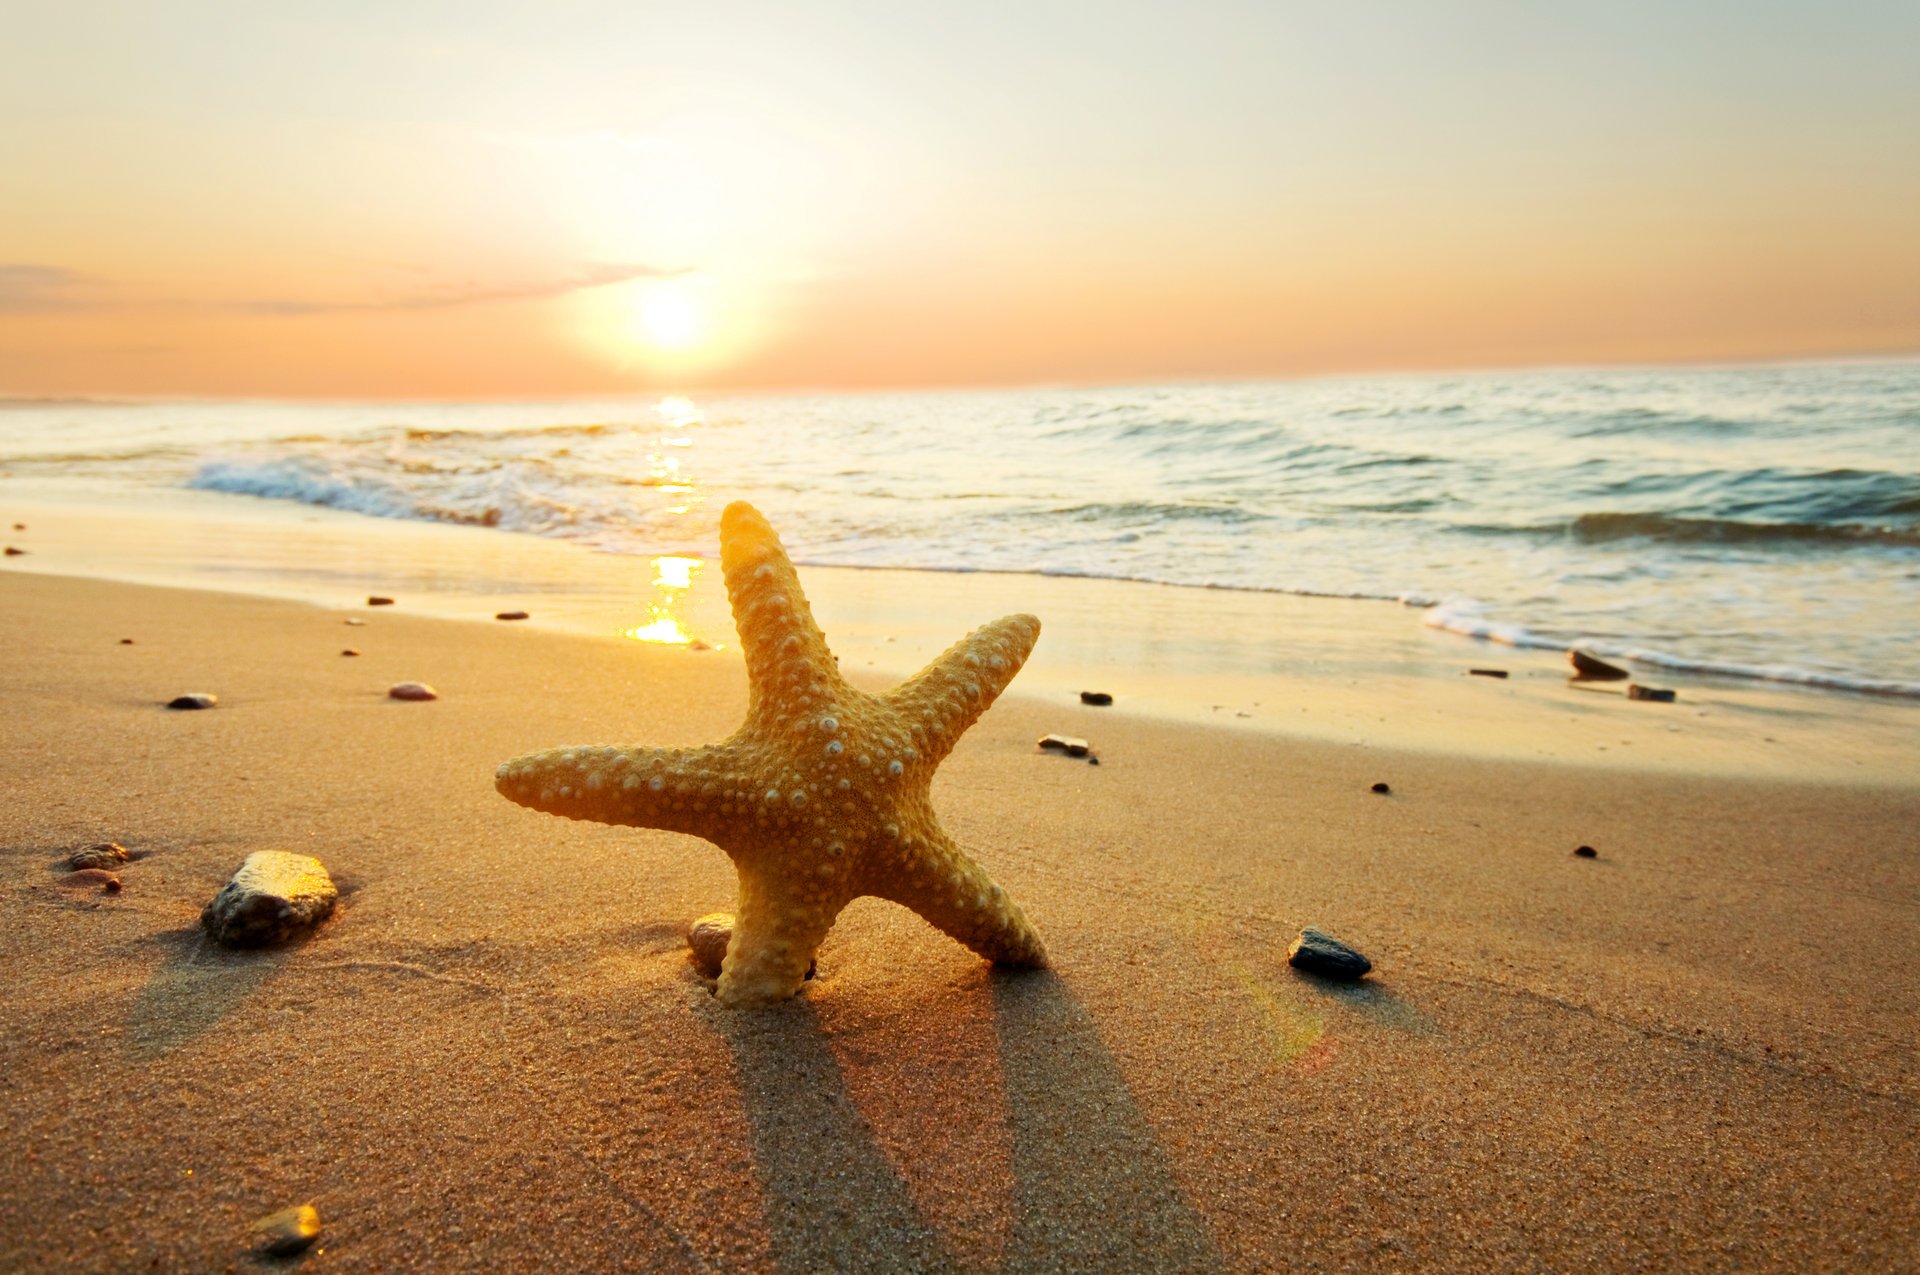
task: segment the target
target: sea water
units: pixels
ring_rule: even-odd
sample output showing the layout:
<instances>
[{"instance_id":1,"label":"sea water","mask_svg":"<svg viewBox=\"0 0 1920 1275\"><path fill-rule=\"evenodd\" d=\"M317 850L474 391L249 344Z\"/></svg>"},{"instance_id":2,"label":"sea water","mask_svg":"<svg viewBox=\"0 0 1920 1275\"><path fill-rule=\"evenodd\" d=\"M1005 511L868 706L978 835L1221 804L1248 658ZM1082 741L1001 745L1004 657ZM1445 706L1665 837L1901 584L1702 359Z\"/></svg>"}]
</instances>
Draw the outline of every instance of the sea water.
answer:
<instances>
[{"instance_id":1,"label":"sea water","mask_svg":"<svg viewBox=\"0 0 1920 1275\"><path fill-rule=\"evenodd\" d=\"M13 401L0 410L0 471L13 488L124 494L173 487L383 517L474 524L620 554L711 556L724 504L743 497L763 508L801 564L1105 577L1191 587L1376 598L1413 607L1434 628L1533 647L1573 646L1665 666L1838 689L1920 697L1920 360L1824 364L1347 377L1279 382L1074 389L642 398L494 404Z\"/></svg>"}]
</instances>

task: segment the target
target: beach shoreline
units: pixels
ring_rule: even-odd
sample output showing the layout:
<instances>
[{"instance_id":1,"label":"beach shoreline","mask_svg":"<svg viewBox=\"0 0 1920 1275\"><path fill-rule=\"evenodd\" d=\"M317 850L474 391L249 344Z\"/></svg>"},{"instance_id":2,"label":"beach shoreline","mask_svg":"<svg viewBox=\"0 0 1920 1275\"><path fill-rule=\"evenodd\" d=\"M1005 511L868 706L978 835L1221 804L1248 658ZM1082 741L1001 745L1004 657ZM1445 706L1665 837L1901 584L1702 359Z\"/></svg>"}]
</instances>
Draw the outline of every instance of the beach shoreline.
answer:
<instances>
[{"instance_id":1,"label":"beach shoreline","mask_svg":"<svg viewBox=\"0 0 1920 1275\"><path fill-rule=\"evenodd\" d=\"M932 791L943 823L1024 906L1049 943L1050 972L1002 976L901 908L863 899L844 912L797 1002L759 1016L719 1010L685 957L684 925L731 902L732 868L715 848L688 836L565 822L517 809L492 792L492 766L509 755L570 742L703 743L731 732L745 708L745 680L727 652L692 652L520 624L457 623L406 613L8 572L0 581L7 650L0 952L10 971L0 1070L8 1096L0 1261L10 1269L220 1268L248 1263L250 1219L309 1199L322 1211L324 1257L352 1268L518 1269L627 1262L664 1269L1274 1267L1310 1254L1323 1267L1895 1268L1913 1256L1920 1101L1910 1026L1920 1008L1920 784L1716 773L1689 766L1579 764L1440 747L1396 748L1085 707L1063 694L1008 694L963 738ZM339 911L304 945L230 954L202 940L197 912L247 852L261 847L317 854L347 892ZM1285 943L1305 924L1345 937L1376 962L1358 988L1324 984L1286 968ZM62 882L61 855L106 838L137 851L117 895ZM1035 751L1048 729L1088 736L1102 765ZM398 704L383 691L403 678L435 684L437 703ZM185 690L220 694L208 713L160 707Z\"/></svg>"}]
</instances>

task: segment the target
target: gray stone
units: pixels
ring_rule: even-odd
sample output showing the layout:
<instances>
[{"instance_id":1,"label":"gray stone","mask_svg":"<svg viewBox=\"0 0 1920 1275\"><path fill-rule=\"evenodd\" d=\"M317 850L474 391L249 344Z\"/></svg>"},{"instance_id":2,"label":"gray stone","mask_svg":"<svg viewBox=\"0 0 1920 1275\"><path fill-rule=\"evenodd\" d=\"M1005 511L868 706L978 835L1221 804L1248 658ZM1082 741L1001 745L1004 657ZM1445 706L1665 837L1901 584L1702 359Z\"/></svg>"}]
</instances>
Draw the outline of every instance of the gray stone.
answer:
<instances>
[{"instance_id":1,"label":"gray stone","mask_svg":"<svg viewBox=\"0 0 1920 1275\"><path fill-rule=\"evenodd\" d=\"M73 870L90 869L112 869L126 863L131 856L125 847L113 842L106 842L92 845L73 853L68 860L68 867Z\"/></svg>"},{"instance_id":2,"label":"gray stone","mask_svg":"<svg viewBox=\"0 0 1920 1275\"><path fill-rule=\"evenodd\" d=\"M202 926L215 941L234 947L256 947L283 943L313 928L332 912L339 894L324 866L315 857L267 849L251 853L202 913Z\"/></svg>"},{"instance_id":3,"label":"gray stone","mask_svg":"<svg viewBox=\"0 0 1920 1275\"><path fill-rule=\"evenodd\" d=\"M1676 701L1677 695L1674 690L1648 687L1635 683L1630 683L1627 690L1629 700L1670 703Z\"/></svg>"},{"instance_id":4,"label":"gray stone","mask_svg":"<svg viewBox=\"0 0 1920 1275\"><path fill-rule=\"evenodd\" d=\"M1320 931L1309 928L1301 931L1288 950L1289 963L1296 969L1334 979L1356 980L1366 975L1373 968L1370 960L1345 944Z\"/></svg>"},{"instance_id":5,"label":"gray stone","mask_svg":"<svg viewBox=\"0 0 1920 1275\"><path fill-rule=\"evenodd\" d=\"M167 703L168 708L178 710L203 710L215 707L218 701L217 695L210 693L188 693L176 697Z\"/></svg>"}]
</instances>

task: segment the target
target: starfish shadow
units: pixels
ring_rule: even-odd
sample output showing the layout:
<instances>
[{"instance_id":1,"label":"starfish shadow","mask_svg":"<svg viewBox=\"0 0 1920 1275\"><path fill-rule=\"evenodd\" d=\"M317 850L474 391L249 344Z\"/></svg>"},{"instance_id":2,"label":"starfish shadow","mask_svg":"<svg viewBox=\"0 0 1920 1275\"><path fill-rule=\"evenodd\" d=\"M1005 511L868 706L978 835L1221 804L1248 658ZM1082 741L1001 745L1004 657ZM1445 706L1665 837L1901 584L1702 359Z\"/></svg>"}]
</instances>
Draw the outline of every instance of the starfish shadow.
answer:
<instances>
[{"instance_id":1,"label":"starfish shadow","mask_svg":"<svg viewBox=\"0 0 1920 1275\"><path fill-rule=\"evenodd\" d=\"M744 1014L715 1005L709 1022L732 1049L751 1130L752 1150L762 1188L766 1220L776 1265L782 1271L859 1270L879 1266L920 1271L957 1269L959 1264L915 1207L902 1177L886 1156L856 1106L814 1008L802 998L772 1008Z\"/></svg>"},{"instance_id":2,"label":"starfish shadow","mask_svg":"<svg viewBox=\"0 0 1920 1275\"><path fill-rule=\"evenodd\" d=\"M1202 1219L1181 1194L1167 1153L1135 1101L1088 1011L1053 971L995 971L992 985L1013 1148L1015 1224L1005 1266L1011 1270L1125 1269L1130 1271L1217 1269L1223 1262Z\"/></svg>"}]
</instances>

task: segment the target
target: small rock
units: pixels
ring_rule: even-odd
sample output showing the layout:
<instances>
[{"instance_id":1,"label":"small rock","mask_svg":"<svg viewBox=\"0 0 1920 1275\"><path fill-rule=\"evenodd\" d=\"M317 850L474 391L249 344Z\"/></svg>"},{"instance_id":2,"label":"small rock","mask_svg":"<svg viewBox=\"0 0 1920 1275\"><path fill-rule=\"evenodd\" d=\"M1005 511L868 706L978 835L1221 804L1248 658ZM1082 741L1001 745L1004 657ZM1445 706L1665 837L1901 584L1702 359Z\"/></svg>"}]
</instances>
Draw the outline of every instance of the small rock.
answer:
<instances>
[{"instance_id":1,"label":"small rock","mask_svg":"<svg viewBox=\"0 0 1920 1275\"><path fill-rule=\"evenodd\" d=\"M1081 691L1078 696L1083 704L1097 706L1110 706L1113 702L1113 697L1111 693L1096 691Z\"/></svg>"},{"instance_id":2,"label":"small rock","mask_svg":"<svg viewBox=\"0 0 1920 1275\"><path fill-rule=\"evenodd\" d=\"M320 1216L312 1205L302 1205L274 1213L258 1219L253 1226L256 1241L267 1254L274 1256L290 1256L305 1250L317 1240L321 1230Z\"/></svg>"},{"instance_id":3,"label":"small rock","mask_svg":"<svg viewBox=\"0 0 1920 1275\"><path fill-rule=\"evenodd\" d=\"M23 532L28 529L26 524L17 522L13 524L13 530Z\"/></svg>"},{"instance_id":4,"label":"small rock","mask_svg":"<svg viewBox=\"0 0 1920 1275\"><path fill-rule=\"evenodd\" d=\"M1089 754L1090 746L1084 739L1056 734L1050 734L1038 740L1038 747L1044 750L1054 750L1063 751L1068 755L1074 757L1084 757Z\"/></svg>"},{"instance_id":5,"label":"small rock","mask_svg":"<svg viewBox=\"0 0 1920 1275\"><path fill-rule=\"evenodd\" d=\"M429 701L438 699L438 693L427 684L409 681L396 684L390 687L388 694L391 698L408 701Z\"/></svg>"},{"instance_id":6,"label":"small rock","mask_svg":"<svg viewBox=\"0 0 1920 1275\"><path fill-rule=\"evenodd\" d=\"M1575 671L1574 676L1576 680L1589 680L1612 681L1625 679L1630 676L1629 672L1578 649L1571 649L1568 653L1570 662Z\"/></svg>"},{"instance_id":7,"label":"small rock","mask_svg":"<svg viewBox=\"0 0 1920 1275\"><path fill-rule=\"evenodd\" d=\"M134 639L128 638L123 638L119 640L119 644L124 645L131 645L135 644Z\"/></svg>"},{"instance_id":8,"label":"small rock","mask_svg":"<svg viewBox=\"0 0 1920 1275\"><path fill-rule=\"evenodd\" d=\"M1388 795L1392 792L1389 784L1385 782L1376 782L1371 785L1370 791L1375 794Z\"/></svg>"},{"instance_id":9,"label":"small rock","mask_svg":"<svg viewBox=\"0 0 1920 1275\"><path fill-rule=\"evenodd\" d=\"M60 883L67 886L77 887L98 886L106 892L117 893L121 887L121 882L116 874L104 868L92 867L69 872L62 877Z\"/></svg>"},{"instance_id":10,"label":"small rock","mask_svg":"<svg viewBox=\"0 0 1920 1275\"><path fill-rule=\"evenodd\" d=\"M1574 856L1579 857L1592 859L1597 857L1597 850L1593 847L1589 845L1580 845L1573 852Z\"/></svg>"},{"instance_id":11,"label":"small rock","mask_svg":"<svg viewBox=\"0 0 1920 1275\"><path fill-rule=\"evenodd\" d=\"M1288 962L1297 969L1335 979L1356 980L1366 975L1373 968L1370 960L1358 952L1328 935L1309 928L1301 931L1288 950Z\"/></svg>"},{"instance_id":12,"label":"small rock","mask_svg":"<svg viewBox=\"0 0 1920 1275\"><path fill-rule=\"evenodd\" d=\"M18 547L9 545L5 547L4 552L5 556L20 556L26 554L27 551Z\"/></svg>"},{"instance_id":13,"label":"small rock","mask_svg":"<svg viewBox=\"0 0 1920 1275\"><path fill-rule=\"evenodd\" d=\"M1091 755L1087 758L1089 765L1096 766L1100 765L1100 759L1096 756Z\"/></svg>"},{"instance_id":14,"label":"small rock","mask_svg":"<svg viewBox=\"0 0 1920 1275\"><path fill-rule=\"evenodd\" d=\"M730 939L735 917L726 913L711 913L698 918L690 925L687 936L691 957L697 969L707 978L718 978ZM817 962L811 962L804 978L813 979L817 971Z\"/></svg>"},{"instance_id":15,"label":"small rock","mask_svg":"<svg viewBox=\"0 0 1920 1275\"><path fill-rule=\"evenodd\" d=\"M94 844L73 853L68 860L68 867L73 870L114 868L128 861L130 856L125 847L114 841Z\"/></svg>"},{"instance_id":16,"label":"small rock","mask_svg":"<svg viewBox=\"0 0 1920 1275\"><path fill-rule=\"evenodd\" d=\"M1501 679L1509 678L1509 672L1503 669L1481 668L1471 668L1469 671L1470 675Z\"/></svg>"},{"instance_id":17,"label":"small rock","mask_svg":"<svg viewBox=\"0 0 1920 1275\"><path fill-rule=\"evenodd\" d=\"M367 598L366 605L373 607L394 605L394 599L391 597L376 595L372 595Z\"/></svg>"},{"instance_id":18,"label":"small rock","mask_svg":"<svg viewBox=\"0 0 1920 1275\"><path fill-rule=\"evenodd\" d=\"M364 626L365 622L362 618L350 617L344 620L343 623L350 626Z\"/></svg>"},{"instance_id":19,"label":"small rock","mask_svg":"<svg viewBox=\"0 0 1920 1275\"><path fill-rule=\"evenodd\" d=\"M332 912L339 894L323 864L311 856L265 849L251 853L202 912L201 925L214 940L231 947L253 947L283 943L316 925Z\"/></svg>"},{"instance_id":20,"label":"small rock","mask_svg":"<svg viewBox=\"0 0 1920 1275\"><path fill-rule=\"evenodd\" d=\"M1627 688L1628 699L1633 700L1667 703L1675 702L1678 694L1673 690L1648 687L1631 682Z\"/></svg>"},{"instance_id":21,"label":"small rock","mask_svg":"<svg viewBox=\"0 0 1920 1275\"><path fill-rule=\"evenodd\" d=\"M518 621L530 618L529 613L523 610L513 610L496 613L496 620L505 621Z\"/></svg>"},{"instance_id":22,"label":"small rock","mask_svg":"<svg viewBox=\"0 0 1920 1275\"><path fill-rule=\"evenodd\" d=\"M344 657L358 657L361 653L358 649L352 648L343 648L340 654Z\"/></svg>"},{"instance_id":23,"label":"small rock","mask_svg":"<svg viewBox=\"0 0 1920 1275\"><path fill-rule=\"evenodd\" d=\"M167 703L166 707L177 710L202 710L214 708L218 702L217 695L209 693L188 693L176 697Z\"/></svg>"},{"instance_id":24,"label":"small rock","mask_svg":"<svg viewBox=\"0 0 1920 1275\"><path fill-rule=\"evenodd\" d=\"M696 638L689 642L687 649L691 651L708 651L714 649L712 645L704 640Z\"/></svg>"}]
</instances>

